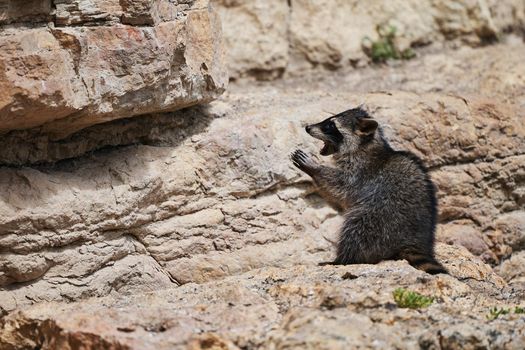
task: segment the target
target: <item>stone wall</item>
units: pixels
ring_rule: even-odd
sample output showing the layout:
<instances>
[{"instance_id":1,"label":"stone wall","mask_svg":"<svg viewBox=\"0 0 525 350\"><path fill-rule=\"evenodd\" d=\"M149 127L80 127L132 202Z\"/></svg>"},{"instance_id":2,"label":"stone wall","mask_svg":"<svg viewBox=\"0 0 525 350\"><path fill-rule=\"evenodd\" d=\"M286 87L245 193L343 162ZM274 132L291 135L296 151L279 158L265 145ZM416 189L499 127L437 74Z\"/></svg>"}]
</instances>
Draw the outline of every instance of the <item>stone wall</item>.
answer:
<instances>
[{"instance_id":1,"label":"stone wall","mask_svg":"<svg viewBox=\"0 0 525 350\"><path fill-rule=\"evenodd\" d=\"M371 61L362 49L363 38L378 39L377 25L388 24L397 28L397 44L400 49L423 46L447 40L455 40L461 44L479 45L487 41L493 41L509 30L523 30L525 22L525 1L521 0L388 0L375 0L369 1L347 0L214 0L222 17L230 74L232 78L251 76L261 79L273 79L285 73L295 75L317 68L337 69L342 67L365 66Z\"/></svg>"}]
</instances>

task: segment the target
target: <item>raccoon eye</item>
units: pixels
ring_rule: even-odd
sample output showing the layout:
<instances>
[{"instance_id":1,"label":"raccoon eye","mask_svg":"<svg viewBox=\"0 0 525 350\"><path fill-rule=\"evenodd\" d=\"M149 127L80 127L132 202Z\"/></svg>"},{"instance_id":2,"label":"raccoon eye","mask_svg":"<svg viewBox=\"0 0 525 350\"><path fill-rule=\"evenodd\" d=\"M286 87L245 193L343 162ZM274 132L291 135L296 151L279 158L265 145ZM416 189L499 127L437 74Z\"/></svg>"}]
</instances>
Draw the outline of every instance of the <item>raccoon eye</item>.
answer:
<instances>
[{"instance_id":1,"label":"raccoon eye","mask_svg":"<svg viewBox=\"0 0 525 350\"><path fill-rule=\"evenodd\" d=\"M332 131L335 129L335 123L332 121L329 122L322 127L323 131L327 132Z\"/></svg>"}]
</instances>

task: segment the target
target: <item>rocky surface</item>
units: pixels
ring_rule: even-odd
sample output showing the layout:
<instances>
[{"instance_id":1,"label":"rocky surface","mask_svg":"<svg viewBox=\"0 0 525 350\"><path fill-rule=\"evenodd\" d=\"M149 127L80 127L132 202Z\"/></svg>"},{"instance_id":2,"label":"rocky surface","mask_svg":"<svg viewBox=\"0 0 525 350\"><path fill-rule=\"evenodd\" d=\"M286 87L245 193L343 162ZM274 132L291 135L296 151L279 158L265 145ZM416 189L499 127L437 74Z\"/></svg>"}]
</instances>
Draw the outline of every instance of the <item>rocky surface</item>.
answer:
<instances>
[{"instance_id":1,"label":"rocky surface","mask_svg":"<svg viewBox=\"0 0 525 350\"><path fill-rule=\"evenodd\" d=\"M499 44L477 48L466 46L450 50L435 43L457 39L475 46L504 32L522 28L525 2L519 1L391 1L379 12L375 2L329 1L215 1L223 19L232 77L254 76L268 80L284 75L288 78L267 84L238 80L222 97L207 105L171 111L211 100L222 92L227 80L216 13L206 1L41 0L23 8L17 1L0 1L0 99L0 349L87 349L174 348L217 349L345 349L349 347L453 349L474 348L520 349L525 341L523 314L509 312L494 319L494 306L506 311L525 304L525 254L525 45L521 36L504 36ZM318 195L309 178L294 168L288 157L296 147L317 155L321 145L304 132L304 125L360 104L379 120L394 147L413 151L425 161L437 186L440 205L437 255L451 275L430 276L400 261L342 267L316 265L332 258L341 216ZM399 28L399 46L431 44L414 60L353 70L368 63L360 47L361 35L374 36L375 26L385 20ZM437 298L430 307L418 310L401 309L393 302L392 291L402 286ZM318 67L341 70L337 73L294 75Z\"/></svg>"},{"instance_id":2,"label":"rocky surface","mask_svg":"<svg viewBox=\"0 0 525 350\"><path fill-rule=\"evenodd\" d=\"M266 268L217 282L198 285L193 283L177 288L124 297L108 297L70 304L45 303L9 315L1 320L0 345L4 349L74 349L81 343L83 349L344 349L352 348L455 349L520 349L525 341L525 316L511 313L492 320L487 319L491 308L513 308L521 302L505 285L502 279L493 273L490 268L463 249L452 246L440 245L437 250L438 256L452 274L433 276L414 269L404 261L337 267L296 266L288 269ZM436 299L430 307L416 310L397 307L392 295L393 291L401 286Z\"/></svg>"},{"instance_id":3,"label":"rocky surface","mask_svg":"<svg viewBox=\"0 0 525 350\"><path fill-rule=\"evenodd\" d=\"M504 261L501 265L496 268L496 272L506 280L509 284L511 286L517 290L525 291L525 251L518 251L512 255L510 259Z\"/></svg>"},{"instance_id":4,"label":"rocky surface","mask_svg":"<svg viewBox=\"0 0 525 350\"><path fill-rule=\"evenodd\" d=\"M29 0L22 2L15 0L2 0L0 3L0 25L22 22L46 22L52 20L52 4L51 0Z\"/></svg>"},{"instance_id":5,"label":"rocky surface","mask_svg":"<svg viewBox=\"0 0 525 350\"><path fill-rule=\"evenodd\" d=\"M299 264L313 265L331 258L340 216L315 193L309 179L293 168L287 156L298 146L317 155L319 144L303 132L303 125L352 106L363 104L385 127L385 133L395 147L409 149L421 156L430 167L439 191L440 209L439 241L462 245L489 263L496 264L521 247L525 179L524 82L523 43L515 43L429 55L401 66L370 69L320 79L313 77L259 85L237 84L219 100L206 107L193 108L182 112L118 121L93 129L89 128L64 142L48 144L74 156L103 145L125 145L140 139L140 144L98 151L83 157L38 167L4 167L0 169L1 188L0 199L0 285L0 306L4 312L36 302L58 300L76 300L91 296L120 295L196 282L200 283L268 266L289 267ZM457 80L458 71L465 79Z\"/></svg>"},{"instance_id":6,"label":"rocky surface","mask_svg":"<svg viewBox=\"0 0 525 350\"><path fill-rule=\"evenodd\" d=\"M247 0L242 1L216 0L214 2L222 20L225 43L227 50L227 58L230 77L239 77L247 74L256 75L267 79L279 77L284 72L289 60L289 40L288 36L290 16L290 10L287 1L279 0L257 0L253 1Z\"/></svg>"},{"instance_id":7,"label":"rocky surface","mask_svg":"<svg viewBox=\"0 0 525 350\"><path fill-rule=\"evenodd\" d=\"M217 15L206 1L172 1L164 0L135 2L112 0L78 1L74 0L57 0L52 3L42 0L24 4L24 11L18 11L19 1L8 1L0 11L0 24L4 23L0 35L0 131L3 135L13 130L32 129L30 133L14 131L11 137L27 140L42 137L59 140L85 127L112 120L152 112L171 111L199 103L208 102L222 93L227 82L220 26Z\"/></svg>"},{"instance_id":8,"label":"rocky surface","mask_svg":"<svg viewBox=\"0 0 525 350\"><path fill-rule=\"evenodd\" d=\"M525 5L522 0L482 0L478 1L418 0L367 1L351 0L323 0L319 1L297 0L214 0L222 17L231 76L235 78L253 76L259 79L272 79L284 75L295 75L321 67L331 69L352 66L365 66L370 60L363 51L363 39L378 40L377 26L387 24L397 28L396 43L401 50L410 47L417 47L453 40L475 46L490 40L509 30L522 31L525 26Z\"/></svg>"}]
</instances>

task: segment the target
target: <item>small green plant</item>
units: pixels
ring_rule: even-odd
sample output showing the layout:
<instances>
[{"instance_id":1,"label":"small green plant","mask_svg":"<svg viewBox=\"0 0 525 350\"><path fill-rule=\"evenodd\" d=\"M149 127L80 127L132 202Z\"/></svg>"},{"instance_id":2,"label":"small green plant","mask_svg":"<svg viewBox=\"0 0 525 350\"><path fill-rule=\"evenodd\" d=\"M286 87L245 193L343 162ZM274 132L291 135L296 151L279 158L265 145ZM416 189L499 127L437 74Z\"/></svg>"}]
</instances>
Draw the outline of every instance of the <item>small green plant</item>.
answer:
<instances>
[{"instance_id":1,"label":"small green plant","mask_svg":"<svg viewBox=\"0 0 525 350\"><path fill-rule=\"evenodd\" d=\"M486 317L490 320L494 320L498 318L499 316L508 314L510 313L510 309L506 309L502 308L493 307L489 309L489 312Z\"/></svg>"},{"instance_id":2,"label":"small green plant","mask_svg":"<svg viewBox=\"0 0 525 350\"><path fill-rule=\"evenodd\" d=\"M512 309L508 308L503 308L493 307L489 309L489 313L486 316L488 320L494 320L498 318L499 316L504 315L510 314L513 311L515 315L516 314L525 314L525 307L515 306L513 310Z\"/></svg>"},{"instance_id":3,"label":"small green plant","mask_svg":"<svg viewBox=\"0 0 525 350\"><path fill-rule=\"evenodd\" d=\"M393 293L394 300L398 306L402 308L406 308L417 309L427 307L433 303L435 299L434 297L428 297L412 291L402 288L397 288Z\"/></svg>"},{"instance_id":4,"label":"small green plant","mask_svg":"<svg viewBox=\"0 0 525 350\"><path fill-rule=\"evenodd\" d=\"M390 59L405 59L407 60L415 57L415 52L410 48L400 51L397 47L395 40L397 28L391 25L379 25L376 29L379 36L379 40L373 41L368 37L363 38L363 46L368 55L371 57L373 62L378 63L383 63Z\"/></svg>"}]
</instances>

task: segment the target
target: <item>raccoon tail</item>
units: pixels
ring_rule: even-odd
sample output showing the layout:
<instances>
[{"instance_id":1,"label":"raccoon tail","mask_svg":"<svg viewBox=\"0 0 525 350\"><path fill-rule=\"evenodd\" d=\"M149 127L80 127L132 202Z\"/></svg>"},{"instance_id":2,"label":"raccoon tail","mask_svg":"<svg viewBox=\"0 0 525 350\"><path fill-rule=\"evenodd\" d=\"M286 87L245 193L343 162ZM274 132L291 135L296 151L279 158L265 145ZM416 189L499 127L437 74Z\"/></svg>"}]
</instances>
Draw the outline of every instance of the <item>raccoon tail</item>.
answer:
<instances>
[{"instance_id":1,"label":"raccoon tail","mask_svg":"<svg viewBox=\"0 0 525 350\"><path fill-rule=\"evenodd\" d=\"M440 274L438 273L448 274L448 272L433 256L425 254L417 253L408 253L402 255L402 258L406 259L412 266L416 268L424 271L430 274Z\"/></svg>"}]
</instances>

